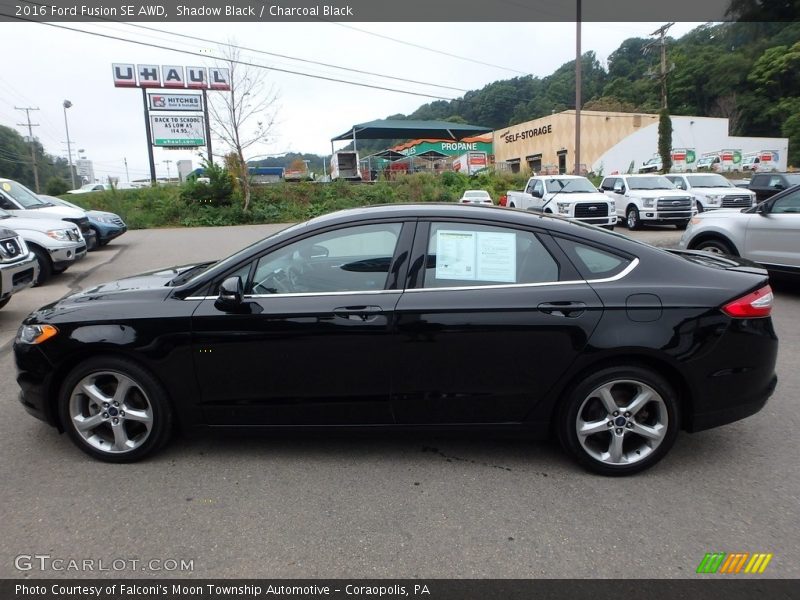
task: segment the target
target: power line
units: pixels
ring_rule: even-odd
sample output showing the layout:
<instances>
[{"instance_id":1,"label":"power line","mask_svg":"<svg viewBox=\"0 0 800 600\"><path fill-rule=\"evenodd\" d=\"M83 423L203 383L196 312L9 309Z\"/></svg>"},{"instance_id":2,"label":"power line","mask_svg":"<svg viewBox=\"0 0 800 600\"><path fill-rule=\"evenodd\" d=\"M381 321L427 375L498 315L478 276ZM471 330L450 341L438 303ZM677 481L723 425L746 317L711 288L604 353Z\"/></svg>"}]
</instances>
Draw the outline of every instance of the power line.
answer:
<instances>
[{"instance_id":1,"label":"power line","mask_svg":"<svg viewBox=\"0 0 800 600\"><path fill-rule=\"evenodd\" d=\"M467 92L468 90L461 88L411 79L377 73L369 71L341 66L333 64L281 54L277 53L219 41L201 37L167 31L152 27L133 23L120 23L127 26L156 32L187 39L236 48L243 51L266 55L325 67L332 68L364 75L374 76L399 81L462 92ZM28 3L29 0L22 0Z\"/></svg>"},{"instance_id":2,"label":"power line","mask_svg":"<svg viewBox=\"0 0 800 600\"><path fill-rule=\"evenodd\" d=\"M19 21L28 22L74 32L158 49L173 52L190 55L262 69L349 85L428 98L444 100L454 100L452 98L376 85L345 80L337 78L300 72L247 61L215 56L187 50L182 50L158 44L129 39L102 33L69 27L54 23L38 21L1 12L0 16Z\"/></svg>"},{"instance_id":3,"label":"power line","mask_svg":"<svg viewBox=\"0 0 800 600\"><path fill-rule=\"evenodd\" d=\"M515 69L502 66L454 54L444 51L428 47L403 40L398 39L366 30L342 23L331 21L325 21L327 22L342 27L357 31L365 34L384 39L405 45L432 52L442 55L461 60L495 68L524 75L531 75L529 73Z\"/></svg>"}]
</instances>

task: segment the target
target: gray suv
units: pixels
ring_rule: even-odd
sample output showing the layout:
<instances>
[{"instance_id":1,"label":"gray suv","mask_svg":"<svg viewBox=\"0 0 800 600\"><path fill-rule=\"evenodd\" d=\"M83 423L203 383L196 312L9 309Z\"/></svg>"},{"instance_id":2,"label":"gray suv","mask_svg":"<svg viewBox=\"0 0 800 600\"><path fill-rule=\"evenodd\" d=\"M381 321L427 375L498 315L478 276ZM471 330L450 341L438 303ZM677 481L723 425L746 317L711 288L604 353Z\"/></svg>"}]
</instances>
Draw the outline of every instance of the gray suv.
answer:
<instances>
[{"instance_id":1,"label":"gray suv","mask_svg":"<svg viewBox=\"0 0 800 600\"><path fill-rule=\"evenodd\" d=\"M772 271L780 271L800 275L800 184L776 195L754 207L739 211L724 209L699 214L694 217L680 240L679 248L740 256L760 263Z\"/></svg>"}]
</instances>

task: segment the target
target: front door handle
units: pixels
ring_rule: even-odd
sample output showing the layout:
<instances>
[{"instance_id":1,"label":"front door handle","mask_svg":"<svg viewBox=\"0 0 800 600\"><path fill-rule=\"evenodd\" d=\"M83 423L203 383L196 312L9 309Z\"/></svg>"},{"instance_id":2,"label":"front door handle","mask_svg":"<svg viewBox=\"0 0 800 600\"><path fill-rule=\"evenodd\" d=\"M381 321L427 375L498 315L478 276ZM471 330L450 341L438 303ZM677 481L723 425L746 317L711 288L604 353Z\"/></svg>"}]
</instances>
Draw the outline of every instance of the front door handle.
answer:
<instances>
[{"instance_id":1,"label":"front door handle","mask_svg":"<svg viewBox=\"0 0 800 600\"><path fill-rule=\"evenodd\" d=\"M555 316L574 318L580 316L586 309L586 304L582 302L572 301L556 301L558 302L540 303L537 308L542 312Z\"/></svg>"},{"instance_id":2,"label":"front door handle","mask_svg":"<svg viewBox=\"0 0 800 600\"><path fill-rule=\"evenodd\" d=\"M363 306L353 306L341 307L333 309L333 313L337 317L345 319L366 322L375 320L383 310L381 307L377 306L361 305Z\"/></svg>"}]
</instances>

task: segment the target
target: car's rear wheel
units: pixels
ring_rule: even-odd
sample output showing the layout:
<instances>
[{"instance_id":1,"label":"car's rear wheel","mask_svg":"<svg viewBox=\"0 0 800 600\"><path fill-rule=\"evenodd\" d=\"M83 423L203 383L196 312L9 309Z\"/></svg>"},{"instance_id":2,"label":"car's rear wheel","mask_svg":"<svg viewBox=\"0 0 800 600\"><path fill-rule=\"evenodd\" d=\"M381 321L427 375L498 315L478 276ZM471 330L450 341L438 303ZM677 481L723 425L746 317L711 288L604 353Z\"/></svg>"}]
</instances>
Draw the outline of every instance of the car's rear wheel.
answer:
<instances>
[{"instance_id":1,"label":"car's rear wheel","mask_svg":"<svg viewBox=\"0 0 800 600\"><path fill-rule=\"evenodd\" d=\"M557 427L562 446L580 463L592 471L605 475L629 475L648 468L663 458L673 444L678 432L679 416L678 400L672 387L660 374L642 367L630 366L608 368L589 376L573 389L559 411Z\"/></svg>"},{"instance_id":2,"label":"car's rear wheel","mask_svg":"<svg viewBox=\"0 0 800 600\"><path fill-rule=\"evenodd\" d=\"M633 206L628 208L626 219L627 219L627 225L629 230L637 230L641 228L641 223L638 209Z\"/></svg>"},{"instance_id":3,"label":"car's rear wheel","mask_svg":"<svg viewBox=\"0 0 800 600\"><path fill-rule=\"evenodd\" d=\"M37 246L30 245L29 248L36 258L39 269L38 275L32 284L35 287L43 284L53 276L53 265L52 261L45 251Z\"/></svg>"},{"instance_id":4,"label":"car's rear wheel","mask_svg":"<svg viewBox=\"0 0 800 600\"><path fill-rule=\"evenodd\" d=\"M725 241L718 239L707 239L709 240L704 240L696 245L693 249L708 252L713 254L728 255L734 255L736 254L732 247Z\"/></svg>"},{"instance_id":5,"label":"car's rear wheel","mask_svg":"<svg viewBox=\"0 0 800 600\"><path fill-rule=\"evenodd\" d=\"M97 459L109 462L132 462L145 457L165 444L171 433L172 413L166 394L157 380L148 372L134 362L116 357L96 357L79 364L64 381L59 399L59 413L62 424L72 440L80 449Z\"/></svg>"}]
</instances>

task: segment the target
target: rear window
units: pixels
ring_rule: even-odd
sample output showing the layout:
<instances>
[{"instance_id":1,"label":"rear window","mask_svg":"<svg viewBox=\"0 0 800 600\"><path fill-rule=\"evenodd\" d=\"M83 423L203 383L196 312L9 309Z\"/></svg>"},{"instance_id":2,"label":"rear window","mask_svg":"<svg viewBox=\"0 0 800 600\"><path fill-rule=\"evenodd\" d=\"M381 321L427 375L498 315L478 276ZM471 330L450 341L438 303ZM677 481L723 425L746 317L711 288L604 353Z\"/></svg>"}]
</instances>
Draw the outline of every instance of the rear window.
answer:
<instances>
[{"instance_id":1,"label":"rear window","mask_svg":"<svg viewBox=\"0 0 800 600\"><path fill-rule=\"evenodd\" d=\"M631 264L633 258L593 246L572 240L555 237L557 242L568 256L584 279L602 279L616 276Z\"/></svg>"}]
</instances>

